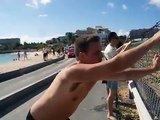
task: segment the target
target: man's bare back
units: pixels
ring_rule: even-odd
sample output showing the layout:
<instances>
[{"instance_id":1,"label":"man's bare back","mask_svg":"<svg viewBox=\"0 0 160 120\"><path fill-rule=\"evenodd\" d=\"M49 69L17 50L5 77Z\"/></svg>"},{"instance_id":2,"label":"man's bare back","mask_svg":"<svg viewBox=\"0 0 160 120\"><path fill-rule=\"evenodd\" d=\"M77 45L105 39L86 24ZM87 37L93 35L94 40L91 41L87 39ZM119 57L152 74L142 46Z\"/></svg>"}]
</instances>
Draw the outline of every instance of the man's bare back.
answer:
<instances>
[{"instance_id":1,"label":"man's bare back","mask_svg":"<svg viewBox=\"0 0 160 120\"><path fill-rule=\"evenodd\" d=\"M51 85L46 91L42 97L32 106L31 111L30 111L33 117L37 120L53 120L54 117L57 120L65 120L70 116L71 116L78 106L88 93L95 83L96 82L84 82L86 83L78 82L72 82L75 80L68 80L66 76L67 70L70 68L68 67L67 67L58 74ZM76 65L75 63L74 65Z\"/></svg>"}]
</instances>

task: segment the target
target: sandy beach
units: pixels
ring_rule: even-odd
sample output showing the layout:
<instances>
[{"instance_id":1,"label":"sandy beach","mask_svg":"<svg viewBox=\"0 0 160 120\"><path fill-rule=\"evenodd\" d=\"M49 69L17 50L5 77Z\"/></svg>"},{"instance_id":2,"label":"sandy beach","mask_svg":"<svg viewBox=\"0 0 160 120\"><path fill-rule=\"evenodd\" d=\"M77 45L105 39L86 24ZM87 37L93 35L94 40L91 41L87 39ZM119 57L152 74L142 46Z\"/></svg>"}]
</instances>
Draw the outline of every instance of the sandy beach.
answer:
<instances>
[{"instance_id":1,"label":"sandy beach","mask_svg":"<svg viewBox=\"0 0 160 120\"><path fill-rule=\"evenodd\" d=\"M13 61L9 63L4 64L0 64L0 73L10 72L11 71L16 70L27 67L33 65L44 62L43 57L42 51L37 51L39 52L29 52L27 54L28 59L26 60L24 60L23 55L20 60L21 61ZM57 58L57 55L49 54L48 56L48 60ZM39 55L37 56L35 56L36 53Z\"/></svg>"}]
</instances>

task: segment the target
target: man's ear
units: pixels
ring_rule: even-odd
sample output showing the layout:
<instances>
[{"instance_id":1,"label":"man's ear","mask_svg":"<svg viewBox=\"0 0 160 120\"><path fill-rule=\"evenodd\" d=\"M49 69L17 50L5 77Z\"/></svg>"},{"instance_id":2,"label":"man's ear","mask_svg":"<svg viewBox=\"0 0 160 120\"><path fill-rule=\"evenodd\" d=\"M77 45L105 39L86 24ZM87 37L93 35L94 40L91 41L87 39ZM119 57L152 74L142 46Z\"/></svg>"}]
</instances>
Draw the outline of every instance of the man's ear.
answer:
<instances>
[{"instance_id":1,"label":"man's ear","mask_svg":"<svg viewBox=\"0 0 160 120\"><path fill-rule=\"evenodd\" d=\"M80 52L79 55L79 60L84 60L85 58L85 53L84 52Z\"/></svg>"}]
</instances>

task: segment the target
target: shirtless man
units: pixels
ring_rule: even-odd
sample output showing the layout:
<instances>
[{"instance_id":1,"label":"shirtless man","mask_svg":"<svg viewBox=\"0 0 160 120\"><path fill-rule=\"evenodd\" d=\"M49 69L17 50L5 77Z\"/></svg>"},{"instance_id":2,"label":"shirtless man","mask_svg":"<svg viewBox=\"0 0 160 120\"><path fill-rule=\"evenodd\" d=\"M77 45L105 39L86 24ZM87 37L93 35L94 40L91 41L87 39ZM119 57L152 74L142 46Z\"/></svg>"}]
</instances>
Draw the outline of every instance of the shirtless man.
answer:
<instances>
[{"instance_id":1,"label":"shirtless man","mask_svg":"<svg viewBox=\"0 0 160 120\"><path fill-rule=\"evenodd\" d=\"M132 68L127 68L131 66L143 56L154 44L158 44L160 41L160 32L159 32L144 43L136 47L125 52L119 54L112 59L105 61L101 62L102 58L100 42L98 36L82 36L78 38L75 43L76 54L78 61L62 70L56 77L50 86L41 98L35 102L31 108L27 117L30 120L69 120L69 117L74 113L78 106L81 102L87 95L90 90L93 86L98 80L104 80L111 79L120 80L137 79L146 75L157 71L160 66L160 58L157 54L153 59L153 66L146 68L138 68L140 69Z\"/></svg>"}]
</instances>

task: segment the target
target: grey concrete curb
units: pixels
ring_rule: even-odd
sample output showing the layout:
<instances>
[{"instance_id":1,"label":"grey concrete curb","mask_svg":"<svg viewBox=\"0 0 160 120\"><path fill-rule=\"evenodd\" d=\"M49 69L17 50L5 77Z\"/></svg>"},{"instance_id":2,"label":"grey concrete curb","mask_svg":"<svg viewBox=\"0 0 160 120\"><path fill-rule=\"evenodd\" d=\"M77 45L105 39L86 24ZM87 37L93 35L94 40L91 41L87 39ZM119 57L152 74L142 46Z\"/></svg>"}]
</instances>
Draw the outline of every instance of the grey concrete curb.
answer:
<instances>
[{"instance_id":1,"label":"grey concrete curb","mask_svg":"<svg viewBox=\"0 0 160 120\"><path fill-rule=\"evenodd\" d=\"M20 76L24 74L26 74L30 72L34 71L41 68L51 64L64 59L65 57L65 55L63 55L63 56L56 59L55 59L48 61L37 64L24 68L17 70L16 70L9 72L0 74L0 82L6 81L7 80Z\"/></svg>"},{"instance_id":2,"label":"grey concrete curb","mask_svg":"<svg viewBox=\"0 0 160 120\"><path fill-rule=\"evenodd\" d=\"M38 81L36 81L36 82L24 87L25 88L18 89L20 90L15 91L12 93L1 98L0 99L0 118L4 116L6 114L22 104L31 98L27 98L27 97L32 95L32 97L36 95L38 94L37 91L39 91L39 90L44 88L46 86L48 87L51 83L58 73L60 71L56 72ZM37 94L34 94L35 93ZM24 100L25 99L27 100Z\"/></svg>"}]
</instances>

